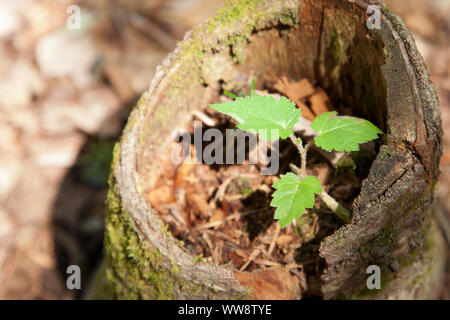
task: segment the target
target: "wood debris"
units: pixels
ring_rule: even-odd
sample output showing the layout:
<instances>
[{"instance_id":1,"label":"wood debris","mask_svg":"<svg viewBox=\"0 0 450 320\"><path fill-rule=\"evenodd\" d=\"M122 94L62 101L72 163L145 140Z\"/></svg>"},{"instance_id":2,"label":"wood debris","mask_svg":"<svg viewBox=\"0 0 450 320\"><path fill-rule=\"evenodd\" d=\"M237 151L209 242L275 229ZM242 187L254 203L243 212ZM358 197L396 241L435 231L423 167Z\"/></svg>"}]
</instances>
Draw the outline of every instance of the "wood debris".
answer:
<instances>
[{"instance_id":1,"label":"wood debris","mask_svg":"<svg viewBox=\"0 0 450 320\"><path fill-rule=\"evenodd\" d=\"M315 212L306 212L297 223L281 229L277 221L273 220L274 208L270 206L272 190L271 185L277 180L277 176L262 176L259 172L261 164L251 165L247 162L241 165L225 165L209 166L205 164L183 163L161 178L157 188L147 191L147 199L159 212L173 235L184 242L186 249L194 255L203 257L216 265L232 265L243 282L253 278L254 283L255 297L264 297L299 296L301 291L308 294L308 276L322 265L317 253L317 248L308 245L314 238L322 239L338 226L330 213L320 216ZM299 89L295 96L299 105L315 106L311 111L312 118L321 112L327 100L325 93L319 88L315 88L305 79L295 83L284 78L278 85L278 91ZM334 179L333 168L319 153L309 153L311 165L307 173L317 175L326 183ZM296 289L290 288L271 294L261 292L269 278L275 281L295 278ZM228 119L208 110L194 114L206 124L210 123L223 128L228 127L222 123ZM295 148L283 148L280 153L283 162L289 163L299 159ZM338 190L339 185L330 184L334 189ZM302 250L306 250L306 254L299 255ZM192 145L192 153L196 153ZM192 131L194 127L186 129Z\"/></svg>"},{"instance_id":2,"label":"wood debris","mask_svg":"<svg viewBox=\"0 0 450 320\"><path fill-rule=\"evenodd\" d=\"M290 80L283 76L278 80L274 86L274 88L294 102L302 111L302 117L308 120L313 120L317 116L321 114L332 110L329 97L323 89L319 87L315 88L312 86L308 79L305 78L298 81Z\"/></svg>"}]
</instances>

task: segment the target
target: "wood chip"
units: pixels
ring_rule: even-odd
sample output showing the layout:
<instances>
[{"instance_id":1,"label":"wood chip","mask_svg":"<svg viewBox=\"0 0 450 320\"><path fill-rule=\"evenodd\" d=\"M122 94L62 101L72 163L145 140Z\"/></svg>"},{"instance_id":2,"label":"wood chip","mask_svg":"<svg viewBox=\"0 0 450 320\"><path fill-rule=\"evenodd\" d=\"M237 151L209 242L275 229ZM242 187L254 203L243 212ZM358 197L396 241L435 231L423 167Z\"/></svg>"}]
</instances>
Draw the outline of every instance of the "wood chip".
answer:
<instances>
[{"instance_id":1,"label":"wood chip","mask_svg":"<svg viewBox=\"0 0 450 320\"><path fill-rule=\"evenodd\" d=\"M162 206L163 209L167 209L170 214L174 217L177 222L184 226L188 226L190 221L189 216L183 209L176 204L168 204L170 205L166 205Z\"/></svg>"},{"instance_id":2,"label":"wood chip","mask_svg":"<svg viewBox=\"0 0 450 320\"><path fill-rule=\"evenodd\" d=\"M316 116L318 116L322 113L332 111L329 107L329 105L330 101L328 96L323 89L319 88L318 88L317 92L309 98L311 105L312 110Z\"/></svg>"},{"instance_id":3,"label":"wood chip","mask_svg":"<svg viewBox=\"0 0 450 320\"><path fill-rule=\"evenodd\" d=\"M213 245L209 236L207 233L202 233L202 237L207 245L211 253L212 253L214 248L213 249Z\"/></svg>"},{"instance_id":4,"label":"wood chip","mask_svg":"<svg viewBox=\"0 0 450 320\"><path fill-rule=\"evenodd\" d=\"M245 270L248 266L260 253L261 252L259 248L258 248L254 250L253 251L245 264L241 266L242 267L238 270L241 271L241 272Z\"/></svg>"},{"instance_id":5,"label":"wood chip","mask_svg":"<svg viewBox=\"0 0 450 320\"><path fill-rule=\"evenodd\" d=\"M276 244L280 246L283 245L285 245L289 243L294 239L291 235L285 234L284 235L280 235L276 241Z\"/></svg>"},{"instance_id":6,"label":"wood chip","mask_svg":"<svg viewBox=\"0 0 450 320\"><path fill-rule=\"evenodd\" d=\"M147 200L148 200L152 207L156 209L156 210L160 210L163 206L175 202L175 199L172 187L168 185L162 185L162 186L149 190L146 195Z\"/></svg>"},{"instance_id":7,"label":"wood chip","mask_svg":"<svg viewBox=\"0 0 450 320\"><path fill-rule=\"evenodd\" d=\"M199 118L200 120L204 122L207 126L214 127L216 126L216 121L208 116L204 113L198 110L194 110L193 112L192 110L192 114Z\"/></svg>"},{"instance_id":8,"label":"wood chip","mask_svg":"<svg viewBox=\"0 0 450 320\"><path fill-rule=\"evenodd\" d=\"M240 244L234 239L230 237L224 233L219 231L215 231L207 229L203 229L205 230L199 230L199 231L208 233L215 238L220 239L226 241L231 245L237 248L241 248Z\"/></svg>"},{"instance_id":9,"label":"wood chip","mask_svg":"<svg viewBox=\"0 0 450 320\"><path fill-rule=\"evenodd\" d=\"M285 77L280 78L275 85L275 88L286 96L292 101L300 108L302 112L302 116L310 120L314 120L314 114L306 104L302 102L302 99L307 97L314 93L314 89L310 83L306 78L301 80L297 82L293 81L290 81Z\"/></svg>"},{"instance_id":10,"label":"wood chip","mask_svg":"<svg viewBox=\"0 0 450 320\"><path fill-rule=\"evenodd\" d=\"M217 201L222 200L225 194L226 190L228 186L234 178L235 177L230 177L226 179L225 179L219 187L217 191L214 199Z\"/></svg>"},{"instance_id":11,"label":"wood chip","mask_svg":"<svg viewBox=\"0 0 450 320\"><path fill-rule=\"evenodd\" d=\"M282 93L287 96L292 100L296 100L300 101L302 99L314 94L315 91L309 80L305 78L299 81L290 81L285 77L280 78L275 85L275 89L276 89Z\"/></svg>"},{"instance_id":12,"label":"wood chip","mask_svg":"<svg viewBox=\"0 0 450 320\"><path fill-rule=\"evenodd\" d=\"M280 224L277 221L276 226L276 227L270 246L268 252L268 256L270 257L275 247L276 242L280 232L281 228Z\"/></svg>"},{"instance_id":13,"label":"wood chip","mask_svg":"<svg viewBox=\"0 0 450 320\"><path fill-rule=\"evenodd\" d=\"M301 113L302 117L308 120L314 120L315 116L315 115L308 106L304 103L300 101L291 100L295 102L297 106L301 109Z\"/></svg>"},{"instance_id":14,"label":"wood chip","mask_svg":"<svg viewBox=\"0 0 450 320\"><path fill-rule=\"evenodd\" d=\"M223 245L224 245L223 241L216 241L215 244L215 246L212 253L212 257L214 264L219 265L221 264L222 256Z\"/></svg>"},{"instance_id":15,"label":"wood chip","mask_svg":"<svg viewBox=\"0 0 450 320\"><path fill-rule=\"evenodd\" d=\"M254 259L253 261L255 264L267 266L274 267L279 267L283 265L277 262L266 259Z\"/></svg>"},{"instance_id":16,"label":"wood chip","mask_svg":"<svg viewBox=\"0 0 450 320\"><path fill-rule=\"evenodd\" d=\"M286 265L285 268L289 270L292 269L302 269L303 267L303 266L296 263L290 263Z\"/></svg>"},{"instance_id":17,"label":"wood chip","mask_svg":"<svg viewBox=\"0 0 450 320\"><path fill-rule=\"evenodd\" d=\"M201 214L202 217L208 217L212 216L212 209L206 201L204 196L194 193L190 193L186 195L186 199L187 205L195 211Z\"/></svg>"},{"instance_id":18,"label":"wood chip","mask_svg":"<svg viewBox=\"0 0 450 320\"><path fill-rule=\"evenodd\" d=\"M232 247L229 249L238 255L245 259L248 259L249 257L249 256L245 250L238 248Z\"/></svg>"},{"instance_id":19,"label":"wood chip","mask_svg":"<svg viewBox=\"0 0 450 320\"><path fill-rule=\"evenodd\" d=\"M200 230L212 228L217 227L223 224L223 221L214 221L199 225L198 226L193 229L195 230Z\"/></svg>"},{"instance_id":20,"label":"wood chip","mask_svg":"<svg viewBox=\"0 0 450 320\"><path fill-rule=\"evenodd\" d=\"M195 168L195 164L191 163L183 163L177 168L175 177L174 188L175 190L180 189L186 189L186 188L190 182L191 178L191 176L193 173Z\"/></svg>"},{"instance_id":21,"label":"wood chip","mask_svg":"<svg viewBox=\"0 0 450 320\"><path fill-rule=\"evenodd\" d=\"M301 298L300 284L298 277L293 276L286 270L278 268L270 268L272 269L260 270L251 273L247 272L241 272L235 271L235 276L241 285L250 288L250 295L249 299L278 300L297 300Z\"/></svg>"}]
</instances>

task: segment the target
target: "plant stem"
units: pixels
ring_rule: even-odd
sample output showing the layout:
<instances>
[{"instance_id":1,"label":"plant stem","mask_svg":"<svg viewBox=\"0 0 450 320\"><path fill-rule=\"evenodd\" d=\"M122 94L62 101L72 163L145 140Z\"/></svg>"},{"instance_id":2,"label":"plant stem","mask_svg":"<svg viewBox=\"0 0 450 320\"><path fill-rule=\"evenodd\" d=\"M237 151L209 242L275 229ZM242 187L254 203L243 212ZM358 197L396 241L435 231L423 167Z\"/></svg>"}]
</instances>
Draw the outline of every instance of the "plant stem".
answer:
<instances>
[{"instance_id":1,"label":"plant stem","mask_svg":"<svg viewBox=\"0 0 450 320\"><path fill-rule=\"evenodd\" d=\"M330 210L339 218L346 223L350 223L350 212L336 201L336 200L323 190L322 191L319 195L321 199ZM295 164L291 164L289 165L292 171L297 174L299 173L299 168L294 165Z\"/></svg>"},{"instance_id":2,"label":"plant stem","mask_svg":"<svg viewBox=\"0 0 450 320\"><path fill-rule=\"evenodd\" d=\"M301 171L297 170L297 174L299 177L299 179L301 179L306 176L306 166L307 152L306 148L304 148L302 144L297 141L297 137L293 134L292 134L289 136L291 140L297 148L301 157Z\"/></svg>"},{"instance_id":3,"label":"plant stem","mask_svg":"<svg viewBox=\"0 0 450 320\"><path fill-rule=\"evenodd\" d=\"M335 215L346 223L350 223L350 212L345 208L341 205L332 197L326 192L322 190L320 197L321 199L329 209L333 211Z\"/></svg>"}]
</instances>

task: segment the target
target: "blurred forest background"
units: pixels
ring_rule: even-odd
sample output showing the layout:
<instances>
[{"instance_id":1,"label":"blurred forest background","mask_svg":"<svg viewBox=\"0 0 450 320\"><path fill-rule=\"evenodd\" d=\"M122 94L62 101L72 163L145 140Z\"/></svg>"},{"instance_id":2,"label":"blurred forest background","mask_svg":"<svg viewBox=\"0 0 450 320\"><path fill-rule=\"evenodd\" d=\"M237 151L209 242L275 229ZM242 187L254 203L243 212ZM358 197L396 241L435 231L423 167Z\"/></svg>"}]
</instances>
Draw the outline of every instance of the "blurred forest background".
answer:
<instances>
[{"instance_id":1,"label":"blurred forest background","mask_svg":"<svg viewBox=\"0 0 450 320\"><path fill-rule=\"evenodd\" d=\"M16 0L0 0L0 299L67 299L82 298L82 291L68 291L65 283L66 267L73 263L82 267L83 290L101 258L102 253L104 201L107 188L107 178L113 145L120 134L133 104L142 92L148 88L157 66L183 37L185 32L214 14L221 6L224 0ZM385 0L392 10L401 16L415 37L418 47L427 63L440 100L444 132L450 132L450 0ZM450 221L450 134L445 134L440 178L435 195L443 216ZM65 24L69 16L67 9L71 4L81 7L81 30L69 30ZM447 270L446 285L441 295L442 299L450 299L450 270Z\"/></svg>"}]
</instances>

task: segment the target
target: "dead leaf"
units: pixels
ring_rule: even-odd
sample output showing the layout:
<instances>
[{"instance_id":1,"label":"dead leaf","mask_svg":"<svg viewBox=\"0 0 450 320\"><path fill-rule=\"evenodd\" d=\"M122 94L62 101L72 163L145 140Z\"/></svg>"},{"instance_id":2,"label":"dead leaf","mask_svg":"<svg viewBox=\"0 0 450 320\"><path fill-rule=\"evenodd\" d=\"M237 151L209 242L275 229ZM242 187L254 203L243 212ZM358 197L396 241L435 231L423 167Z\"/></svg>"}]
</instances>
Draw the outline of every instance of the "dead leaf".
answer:
<instances>
[{"instance_id":1,"label":"dead leaf","mask_svg":"<svg viewBox=\"0 0 450 320\"><path fill-rule=\"evenodd\" d=\"M308 80L305 78L297 82L293 81L289 81L286 77L281 77L275 85L275 88L286 96L292 101L300 108L302 112L302 116L310 120L314 120L314 115L310 109L306 104L302 102L302 99L309 96L314 93L314 89Z\"/></svg>"},{"instance_id":2,"label":"dead leaf","mask_svg":"<svg viewBox=\"0 0 450 320\"><path fill-rule=\"evenodd\" d=\"M186 199L188 207L201 214L201 216L206 217L210 217L212 214L212 209L206 201L203 196L199 195L195 193L191 193L186 195Z\"/></svg>"},{"instance_id":3,"label":"dead leaf","mask_svg":"<svg viewBox=\"0 0 450 320\"><path fill-rule=\"evenodd\" d=\"M149 190L146 195L147 199L153 207L157 210L161 210L162 206L175 202L175 198L173 193L173 189L169 186L168 185L165 185Z\"/></svg>"},{"instance_id":4,"label":"dead leaf","mask_svg":"<svg viewBox=\"0 0 450 320\"><path fill-rule=\"evenodd\" d=\"M309 99L311 103L311 107L315 115L318 116L323 113L326 112L331 111L331 110L328 105L330 101L328 96L323 89L319 88L318 88L317 92L309 98Z\"/></svg>"},{"instance_id":5,"label":"dead leaf","mask_svg":"<svg viewBox=\"0 0 450 320\"><path fill-rule=\"evenodd\" d=\"M211 217L210 218L209 222L219 222L224 220L224 212L220 209L215 209Z\"/></svg>"},{"instance_id":6,"label":"dead leaf","mask_svg":"<svg viewBox=\"0 0 450 320\"><path fill-rule=\"evenodd\" d=\"M235 271L235 276L241 285L250 289L250 295L247 299L266 300L297 300L301 298L301 293L299 279L286 270L277 268L255 271L251 273Z\"/></svg>"},{"instance_id":7,"label":"dead leaf","mask_svg":"<svg viewBox=\"0 0 450 320\"><path fill-rule=\"evenodd\" d=\"M278 244L276 245L284 245L290 243L293 239L294 238L290 235L284 234L286 235L280 235L277 239L276 243Z\"/></svg>"}]
</instances>

